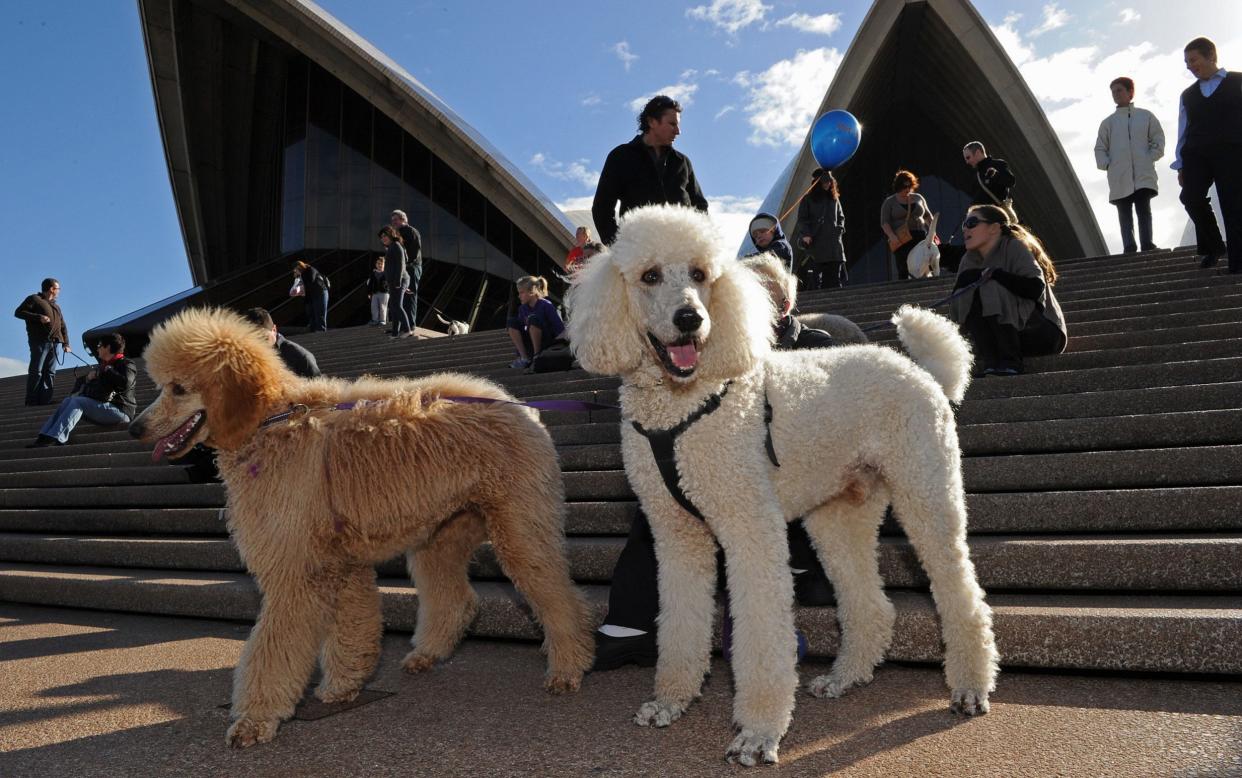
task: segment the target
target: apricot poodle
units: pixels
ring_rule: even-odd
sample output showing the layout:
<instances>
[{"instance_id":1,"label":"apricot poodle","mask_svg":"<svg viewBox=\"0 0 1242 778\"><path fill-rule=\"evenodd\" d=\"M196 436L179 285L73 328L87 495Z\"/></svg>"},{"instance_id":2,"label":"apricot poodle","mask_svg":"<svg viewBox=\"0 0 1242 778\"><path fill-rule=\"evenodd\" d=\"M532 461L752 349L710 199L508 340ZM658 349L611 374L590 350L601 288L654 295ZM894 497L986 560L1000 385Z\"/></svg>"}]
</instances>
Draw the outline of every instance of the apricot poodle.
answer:
<instances>
[{"instance_id":1,"label":"apricot poodle","mask_svg":"<svg viewBox=\"0 0 1242 778\"><path fill-rule=\"evenodd\" d=\"M773 308L756 275L724 252L707 216L689 209L659 205L627 212L614 245L575 275L569 297L569 333L578 361L590 372L621 376L622 446L626 473L650 520L658 557L660 607L655 699L640 706L636 723L667 727L697 698L709 666L718 544L724 549L733 628L734 721L740 731L725 753L741 763L775 762L792 714L798 681L791 578L785 523L801 516L834 586L843 643L830 673L813 679L807 687L816 696L837 696L851 686L868 682L891 641L896 611L885 595L877 561L877 532L890 502L929 577L946 644L945 667L953 710L968 714L986 713L998 666L991 615L969 559L959 445L951 402L961 402L969 379L970 351L954 325L937 314L906 306L894 316L900 340L913 359L884 346L864 345L782 352L771 350Z\"/></svg>"},{"instance_id":2,"label":"apricot poodle","mask_svg":"<svg viewBox=\"0 0 1242 778\"><path fill-rule=\"evenodd\" d=\"M229 744L240 748L272 739L282 721L292 715L318 659L323 675L315 694L327 703L354 699L372 672L379 656L382 625L374 565L404 551L418 590L418 624L403 668L418 673L451 654L476 613L478 601L466 575L473 550L489 538L499 562L543 626L548 665L545 687L551 692L576 691L593 655L587 607L569 576L563 533L563 482L553 443L533 411L513 404L451 401L452 397L514 399L493 383L464 375L440 374L413 380L302 379L289 372L262 332L231 312L207 309L185 311L155 329L145 355L147 370L161 391L156 401L131 424L131 433L154 446L154 457L174 457L200 442L215 448L228 495L228 528L263 595L262 608L235 671Z\"/></svg>"}]
</instances>

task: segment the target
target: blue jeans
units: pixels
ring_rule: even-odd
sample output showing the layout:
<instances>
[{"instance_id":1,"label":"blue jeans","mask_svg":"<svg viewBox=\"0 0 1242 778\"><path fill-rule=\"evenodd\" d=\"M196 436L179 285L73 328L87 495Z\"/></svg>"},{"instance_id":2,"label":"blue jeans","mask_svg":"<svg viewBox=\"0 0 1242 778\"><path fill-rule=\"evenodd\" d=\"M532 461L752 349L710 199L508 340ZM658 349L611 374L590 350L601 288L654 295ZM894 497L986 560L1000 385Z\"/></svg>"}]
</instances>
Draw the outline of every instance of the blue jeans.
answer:
<instances>
[{"instance_id":1,"label":"blue jeans","mask_svg":"<svg viewBox=\"0 0 1242 778\"><path fill-rule=\"evenodd\" d=\"M30 353L25 399L25 405L43 405L51 403L53 392L56 345L53 341L28 337Z\"/></svg>"},{"instance_id":2,"label":"blue jeans","mask_svg":"<svg viewBox=\"0 0 1242 778\"><path fill-rule=\"evenodd\" d=\"M327 313L329 297L329 291L312 284L306 291L306 301L308 320L308 331L327 331Z\"/></svg>"},{"instance_id":3,"label":"blue jeans","mask_svg":"<svg viewBox=\"0 0 1242 778\"><path fill-rule=\"evenodd\" d=\"M422 263L408 266L410 278L409 294L403 294L401 298L401 306L405 313L411 330L416 326L417 318L417 298L422 272Z\"/></svg>"},{"instance_id":4,"label":"blue jeans","mask_svg":"<svg viewBox=\"0 0 1242 778\"><path fill-rule=\"evenodd\" d=\"M1152 238L1152 217L1150 201L1157 193L1152 189L1139 189L1127 197L1112 202L1118 210L1124 253L1134 253L1140 248L1145 251L1156 248ZM1134 215L1131 208L1138 215L1139 243L1136 244L1134 234Z\"/></svg>"},{"instance_id":5,"label":"blue jeans","mask_svg":"<svg viewBox=\"0 0 1242 778\"><path fill-rule=\"evenodd\" d=\"M40 431L40 435L54 438L62 444L67 443L71 432L83 416L96 424L105 425L129 424L130 417L114 405L78 395L65 398Z\"/></svg>"},{"instance_id":6,"label":"blue jeans","mask_svg":"<svg viewBox=\"0 0 1242 778\"><path fill-rule=\"evenodd\" d=\"M403 301L410 296L405 294L406 287L400 286L390 292L388 304L388 317L392 326L391 334L395 335L404 332L411 331L412 327Z\"/></svg>"}]
</instances>

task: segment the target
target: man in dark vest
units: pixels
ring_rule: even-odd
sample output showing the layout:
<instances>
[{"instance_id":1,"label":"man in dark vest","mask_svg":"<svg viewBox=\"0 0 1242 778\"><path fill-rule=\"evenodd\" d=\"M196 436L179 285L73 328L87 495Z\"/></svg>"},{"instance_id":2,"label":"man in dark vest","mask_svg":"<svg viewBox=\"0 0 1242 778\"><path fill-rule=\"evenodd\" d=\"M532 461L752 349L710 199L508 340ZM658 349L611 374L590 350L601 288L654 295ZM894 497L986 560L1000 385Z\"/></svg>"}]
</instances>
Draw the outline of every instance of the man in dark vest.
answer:
<instances>
[{"instance_id":1,"label":"man in dark vest","mask_svg":"<svg viewBox=\"0 0 1242 778\"><path fill-rule=\"evenodd\" d=\"M972 205L996 205L1004 208L1003 202L1010 197L1010 191L1017 180L1005 160L989 156L983 144L978 141L970 141L962 149L964 162L975 170L975 184L972 190Z\"/></svg>"},{"instance_id":2,"label":"man in dark vest","mask_svg":"<svg viewBox=\"0 0 1242 778\"><path fill-rule=\"evenodd\" d=\"M609 245L615 240L618 228L615 210L620 202L620 215L643 205L664 204L690 206L706 213L708 206L688 158L671 147L680 132L681 105L666 95L658 95L647 102L638 118L640 133L630 141L613 149L607 157L599 179L592 207L593 220L602 241Z\"/></svg>"},{"instance_id":3,"label":"man in dark vest","mask_svg":"<svg viewBox=\"0 0 1242 778\"><path fill-rule=\"evenodd\" d=\"M57 343L61 345L65 353L72 353L62 312L56 301L60 291L60 282L54 278L45 278L41 285L41 292L29 295L15 310L14 315L25 322L30 352L25 398L25 406L51 404L53 394L54 372Z\"/></svg>"},{"instance_id":4,"label":"man in dark vest","mask_svg":"<svg viewBox=\"0 0 1242 778\"><path fill-rule=\"evenodd\" d=\"M1211 40L1200 36L1189 42L1184 50L1184 62L1197 81L1181 94L1176 157L1171 167L1178 171L1178 181L1182 188L1180 199L1195 227L1200 267L1211 268L1227 250L1208 198L1208 189L1215 182L1228 244L1228 273L1242 273L1242 73L1228 71L1218 67L1216 48Z\"/></svg>"}]
</instances>

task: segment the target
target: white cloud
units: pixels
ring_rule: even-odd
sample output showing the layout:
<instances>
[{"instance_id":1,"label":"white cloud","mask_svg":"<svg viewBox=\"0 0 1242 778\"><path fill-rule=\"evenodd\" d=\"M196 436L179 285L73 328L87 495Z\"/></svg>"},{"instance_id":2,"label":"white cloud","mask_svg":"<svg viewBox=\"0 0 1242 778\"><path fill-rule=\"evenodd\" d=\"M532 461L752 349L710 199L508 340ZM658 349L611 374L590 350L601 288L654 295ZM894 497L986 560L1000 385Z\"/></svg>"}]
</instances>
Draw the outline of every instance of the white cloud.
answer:
<instances>
[{"instance_id":1,"label":"white cloud","mask_svg":"<svg viewBox=\"0 0 1242 778\"><path fill-rule=\"evenodd\" d=\"M1134 8L1125 8L1120 11L1120 18L1118 24L1123 25L1131 24L1140 20L1141 16Z\"/></svg>"},{"instance_id":2,"label":"white cloud","mask_svg":"<svg viewBox=\"0 0 1242 778\"><path fill-rule=\"evenodd\" d=\"M720 234L726 250L732 251L738 247L746 237L750 221L755 216L763 201L757 197L720 196L709 199L709 216Z\"/></svg>"},{"instance_id":3,"label":"white cloud","mask_svg":"<svg viewBox=\"0 0 1242 778\"><path fill-rule=\"evenodd\" d=\"M699 88L697 83L680 82L675 84L664 87L649 94L634 98L629 104L630 109L634 111L641 111L647 102L656 95L665 95L679 102L684 108L693 102L693 97Z\"/></svg>"},{"instance_id":4,"label":"white cloud","mask_svg":"<svg viewBox=\"0 0 1242 778\"><path fill-rule=\"evenodd\" d=\"M752 24L763 21L766 14L772 7L764 4L759 0L715 0L709 5L692 7L685 12L688 18L706 21L734 36L740 30Z\"/></svg>"},{"instance_id":5,"label":"white cloud","mask_svg":"<svg viewBox=\"0 0 1242 778\"><path fill-rule=\"evenodd\" d=\"M581 105L588 107L596 106L602 103L602 100L597 94L591 93L581 100Z\"/></svg>"},{"instance_id":6,"label":"white cloud","mask_svg":"<svg viewBox=\"0 0 1242 778\"><path fill-rule=\"evenodd\" d=\"M1122 250L1115 209L1108 201L1108 189L1105 171L1097 171L1094 154L1099 124L1114 109L1107 85L1117 76L1126 75L1134 79L1137 87L1136 104L1153 112L1162 123L1166 139L1164 157L1156 162L1160 193L1152 202L1155 243L1164 246L1179 245L1188 218L1178 199L1176 172L1169 169L1176 145L1176 120L1181 91L1190 83L1190 76L1185 72L1180 41L1166 49L1147 40L1111 51L1098 46L1072 47L1039 56L1030 40L1016 31L1017 17L1012 15L992 29L1039 102L1079 178L1106 241L1114 252ZM1217 41L1219 47L1229 51L1242 49L1242 38L1236 37L1231 41ZM1021 213L1021 171L1015 197Z\"/></svg>"},{"instance_id":7,"label":"white cloud","mask_svg":"<svg viewBox=\"0 0 1242 778\"><path fill-rule=\"evenodd\" d=\"M600 174L598 170L589 170L586 165L590 160L582 159L567 163L552 160L542 153L535 153L528 163L549 177L561 180L575 182L591 187L597 186Z\"/></svg>"},{"instance_id":8,"label":"white cloud","mask_svg":"<svg viewBox=\"0 0 1242 778\"><path fill-rule=\"evenodd\" d=\"M715 114L714 119L718 120L719 119L736 109L736 106L729 104L731 105L726 105L719 111Z\"/></svg>"},{"instance_id":9,"label":"white cloud","mask_svg":"<svg viewBox=\"0 0 1242 778\"><path fill-rule=\"evenodd\" d=\"M28 365L26 361L7 357L0 356L0 377L8 377L20 375L27 373Z\"/></svg>"},{"instance_id":10,"label":"white cloud","mask_svg":"<svg viewBox=\"0 0 1242 778\"><path fill-rule=\"evenodd\" d=\"M836 48L820 48L811 50L799 50L792 59L782 60L757 75L744 70L735 76L734 83L748 89L748 102L745 109L753 130L748 140L752 145L797 146L801 144L842 59L841 53Z\"/></svg>"},{"instance_id":11,"label":"white cloud","mask_svg":"<svg viewBox=\"0 0 1242 778\"><path fill-rule=\"evenodd\" d=\"M1043 6L1043 20L1039 27L1036 28L1029 33L1030 37L1035 37L1063 26L1070 20L1071 16L1055 3Z\"/></svg>"},{"instance_id":12,"label":"white cloud","mask_svg":"<svg viewBox=\"0 0 1242 778\"><path fill-rule=\"evenodd\" d=\"M803 32L827 35L831 35L841 27L841 15L836 13L829 13L816 16L800 13L796 13L776 21L774 25L791 27Z\"/></svg>"},{"instance_id":13,"label":"white cloud","mask_svg":"<svg viewBox=\"0 0 1242 778\"><path fill-rule=\"evenodd\" d=\"M623 64L625 71L629 71L633 62L640 58L638 55L631 53L628 41L623 40L615 44L612 49L614 53Z\"/></svg>"}]
</instances>

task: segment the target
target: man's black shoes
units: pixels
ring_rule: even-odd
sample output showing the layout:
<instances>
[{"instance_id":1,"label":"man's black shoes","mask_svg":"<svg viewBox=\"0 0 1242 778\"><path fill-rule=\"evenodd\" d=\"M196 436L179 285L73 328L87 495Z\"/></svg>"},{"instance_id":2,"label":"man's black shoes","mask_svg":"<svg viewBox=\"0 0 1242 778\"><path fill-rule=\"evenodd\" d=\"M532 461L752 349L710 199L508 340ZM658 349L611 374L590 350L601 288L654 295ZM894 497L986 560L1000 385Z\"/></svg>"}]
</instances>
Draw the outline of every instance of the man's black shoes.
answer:
<instances>
[{"instance_id":1,"label":"man's black shoes","mask_svg":"<svg viewBox=\"0 0 1242 778\"><path fill-rule=\"evenodd\" d=\"M62 445L56 438L40 434L33 443L27 445L26 448L39 448L57 445Z\"/></svg>"},{"instance_id":2,"label":"man's black shoes","mask_svg":"<svg viewBox=\"0 0 1242 778\"><path fill-rule=\"evenodd\" d=\"M648 632L641 635L628 637L613 637L597 631L595 635L595 662L592 668L593 672L604 672L614 670L629 664L633 664L643 667L655 667L658 654L655 632Z\"/></svg>"},{"instance_id":3,"label":"man's black shoes","mask_svg":"<svg viewBox=\"0 0 1242 778\"><path fill-rule=\"evenodd\" d=\"M1206 269L1214 267L1219 261L1219 254L1206 254L1201 257L1199 267L1202 269Z\"/></svg>"}]
</instances>

